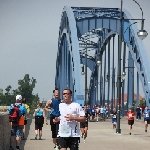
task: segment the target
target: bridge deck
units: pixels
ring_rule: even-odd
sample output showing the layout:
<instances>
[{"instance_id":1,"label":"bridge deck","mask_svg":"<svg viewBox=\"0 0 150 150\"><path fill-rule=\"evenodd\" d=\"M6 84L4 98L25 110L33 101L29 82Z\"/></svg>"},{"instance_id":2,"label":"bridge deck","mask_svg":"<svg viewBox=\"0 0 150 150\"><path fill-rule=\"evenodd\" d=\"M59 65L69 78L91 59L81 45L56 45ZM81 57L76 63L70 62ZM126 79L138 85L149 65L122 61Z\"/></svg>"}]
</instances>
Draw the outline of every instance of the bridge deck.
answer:
<instances>
[{"instance_id":1,"label":"bridge deck","mask_svg":"<svg viewBox=\"0 0 150 150\"><path fill-rule=\"evenodd\" d=\"M83 143L83 139L81 139L80 144L80 150L86 149L87 150L93 150L97 149L110 150L108 149L115 150L126 150L128 149L139 150L143 149L144 150L148 149L149 142L150 136L150 130L148 127L148 131L146 134L145 131L144 126L143 119L139 121L135 121L135 123L133 127L132 135L129 135L127 123L127 121L124 117L122 120L121 118L121 128L122 132L121 135L119 135L115 133L115 129L112 129L111 119L107 119L106 122L101 121L97 122L89 122L89 128L87 142L86 144ZM39 149L46 150L53 150L53 145L52 141L51 136L50 126L48 126L44 125L43 130L43 140L34 140L35 135L34 130L34 119L29 119L29 122L27 132L28 135L27 140L21 142L21 146L23 150L31 150L29 149L35 150Z\"/></svg>"}]
</instances>

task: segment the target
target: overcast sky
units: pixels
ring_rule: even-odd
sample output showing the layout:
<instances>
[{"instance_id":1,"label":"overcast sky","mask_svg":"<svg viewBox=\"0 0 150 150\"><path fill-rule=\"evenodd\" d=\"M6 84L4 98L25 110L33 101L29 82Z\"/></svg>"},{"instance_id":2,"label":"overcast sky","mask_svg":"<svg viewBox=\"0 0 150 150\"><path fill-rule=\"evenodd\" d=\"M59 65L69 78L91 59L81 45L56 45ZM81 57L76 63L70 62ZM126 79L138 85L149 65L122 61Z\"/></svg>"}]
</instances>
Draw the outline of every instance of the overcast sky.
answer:
<instances>
[{"instance_id":1,"label":"overcast sky","mask_svg":"<svg viewBox=\"0 0 150 150\"><path fill-rule=\"evenodd\" d=\"M51 98L54 87L55 77L55 66L57 50L58 37L61 14L64 6L101 7L111 7L120 8L120 0L0 0L0 71L0 88L5 89L8 85L12 85L12 89L16 89L18 86L18 80L23 78L25 74L29 74L31 79L33 76L37 81L37 83L33 93L35 94L38 93L41 100ZM145 21L145 29L150 34L150 0L137 0L143 9ZM131 14L135 18L141 18L141 12L137 4L136 4L131 0L124 0L123 8L127 9ZM149 57L150 60L149 44L150 36L149 36L143 41ZM140 27L140 23L138 26Z\"/></svg>"}]
</instances>

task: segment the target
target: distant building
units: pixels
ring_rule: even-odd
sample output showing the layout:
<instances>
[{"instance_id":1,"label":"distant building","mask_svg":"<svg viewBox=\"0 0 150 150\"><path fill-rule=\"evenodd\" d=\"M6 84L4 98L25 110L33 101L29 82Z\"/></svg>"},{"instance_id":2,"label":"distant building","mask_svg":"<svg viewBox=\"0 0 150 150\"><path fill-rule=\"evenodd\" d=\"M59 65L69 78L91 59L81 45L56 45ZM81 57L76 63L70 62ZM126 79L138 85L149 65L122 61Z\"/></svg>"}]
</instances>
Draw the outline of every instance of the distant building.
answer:
<instances>
[{"instance_id":1,"label":"distant building","mask_svg":"<svg viewBox=\"0 0 150 150\"><path fill-rule=\"evenodd\" d=\"M124 105L126 105L128 96L127 94L124 94ZM134 98L133 102L137 103L136 102L137 98L137 94L134 94ZM117 106L117 99L115 99L114 104L114 106ZM143 97L140 95L139 96L139 100L142 100ZM121 96L121 106L122 104L122 94ZM110 102L111 104L111 101Z\"/></svg>"}]
</instances>

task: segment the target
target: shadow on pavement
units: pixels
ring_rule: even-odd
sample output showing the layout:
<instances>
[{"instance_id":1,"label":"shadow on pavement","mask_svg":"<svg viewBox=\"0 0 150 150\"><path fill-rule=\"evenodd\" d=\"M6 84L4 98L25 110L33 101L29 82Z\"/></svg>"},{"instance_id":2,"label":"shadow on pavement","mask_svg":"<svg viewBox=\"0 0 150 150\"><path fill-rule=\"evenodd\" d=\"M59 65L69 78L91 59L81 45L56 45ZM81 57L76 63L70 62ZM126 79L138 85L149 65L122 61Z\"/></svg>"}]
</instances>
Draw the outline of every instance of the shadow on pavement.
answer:
<instances>
[{"instance_id":1,"label":"shadow on pavement","mask_svg":"<svg viewBox=\"0 0 150 150\"><path fill-rule=\"evenodd\" d=\"M30 126L33 120L31 120L35 118L31 116L29 117L28 118L26 128L25 140L21 140L21 145L20 143L21 149L22 150L24 150L25 144L27 139L28 140L29 140L28 137L30 129Z\"/></svg>"},{"instance_id":2,"label":"shadow on pavement","mask_svg":"<svg viewBox=\"0 0 150 150\"><path fill-rule=\"evenodd\" d=\"M41 140L35 139L29 139L32 140L38 141L36 140L40 141L41 141ZM47 139L43 139L42 137L42 140L46 140Z\"/></svg>"}]
</instances>

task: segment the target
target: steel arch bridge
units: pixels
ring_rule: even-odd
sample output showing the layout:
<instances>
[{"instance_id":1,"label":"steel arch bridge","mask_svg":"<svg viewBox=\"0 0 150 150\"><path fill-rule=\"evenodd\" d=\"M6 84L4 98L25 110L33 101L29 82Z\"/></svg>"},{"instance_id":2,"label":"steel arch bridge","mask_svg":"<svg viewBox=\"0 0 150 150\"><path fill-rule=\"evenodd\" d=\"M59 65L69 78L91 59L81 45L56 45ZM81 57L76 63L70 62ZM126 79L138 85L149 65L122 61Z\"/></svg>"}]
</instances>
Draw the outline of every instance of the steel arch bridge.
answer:
<instances>
[{"instance_id":1,"label":"steel arch bridge","mask_svg":"<svg viewBox=\"0 0 150 150\"><path fill-rule=\"evenodd\" d=\"M113 108L115 104L115 99L117 99L117 91L115 92L116 87L115 83L117 78L117 73L114 72L117 68L116 60L118 60L118 41L120 22L120 9L116 8L110 8L68 7L64 7L61 18L60 28L59 29L58 48L56 64L56 69L55 86L59 88L61 94L64 88L70 88L73 92L73 101L80 103L82 105L84 105L84 89L81 72L81 65L85 65L85 55L86 49L93 52L93 55L87 58L87 66L91 72L91 76L88 79L89 83L88 92L88 104L93 105L100 103L100 105L105 105L105 102ZM127 89L128 101L128 106L132 105L135 92L137 96L137 103L139 103L139 91L140 81L145 95L147 105L150 105L150 64L142 41L138 38L137 33L138 30L136 25L131 25L135 23L128 19L132 19L131 15L125 9L123 12L124 21L123 19L123 28L122 33L123 37L122 42L123 47L122 50L122 72L125 72L126 68L128 68L128 72L125 80L122 80L122 107L124 104L124 97L125 89ZM96 63L100 58L101 64L99 68ZM108 82L106 84L106 78ZM100 102L97 102L99 98Z\"/></svg>"}]
</instances>

